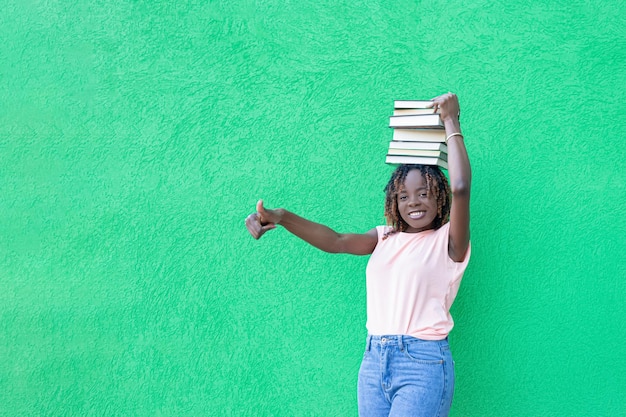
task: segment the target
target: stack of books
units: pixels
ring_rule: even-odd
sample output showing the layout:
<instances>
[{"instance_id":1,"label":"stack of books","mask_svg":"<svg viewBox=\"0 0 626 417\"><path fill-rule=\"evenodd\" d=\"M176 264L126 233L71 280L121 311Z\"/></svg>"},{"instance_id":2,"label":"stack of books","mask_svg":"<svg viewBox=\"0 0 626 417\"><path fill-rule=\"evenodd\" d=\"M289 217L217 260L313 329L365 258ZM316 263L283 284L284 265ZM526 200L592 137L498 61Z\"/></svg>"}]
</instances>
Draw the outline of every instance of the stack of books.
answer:
<instances>
[{"instance_id":1,"label":"stack of books","mask_svg":"<svg viewBox=\"0 0 626 417\"><path fill-rule=\"evenodd\" d=\"M393 129L393 137L390 143L386 157L386 164L410 164L435 165L447 170L447 147L445 143L446 136L444 127L439 115L430 107L433 101L425 100L395 100L394 105L394 112L389 121L389 127Z\"/></svg>"}]
</instances>

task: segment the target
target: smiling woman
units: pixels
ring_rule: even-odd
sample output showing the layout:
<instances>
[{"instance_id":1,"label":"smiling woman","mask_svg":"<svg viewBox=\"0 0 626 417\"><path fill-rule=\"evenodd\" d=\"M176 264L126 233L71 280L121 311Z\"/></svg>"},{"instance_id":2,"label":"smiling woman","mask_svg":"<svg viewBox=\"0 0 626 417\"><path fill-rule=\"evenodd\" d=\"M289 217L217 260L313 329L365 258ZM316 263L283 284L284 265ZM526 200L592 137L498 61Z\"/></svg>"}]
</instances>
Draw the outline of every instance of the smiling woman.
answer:
<instances>
[{"instance_id":1,"label":"smiling woman","mask_svg":"<svg viewBox=\"0 0 626 417\"><path fill-rule=\"evenodd\" d=\"M393 174L385 189L386 194L385 215L389 224L393 226L391 233L401 231L411 233L433 228L438 229L448 220L451 202L450 189L448 182L441 170L435 166L415 165L401 165ZM425 223L422 219L425 215L430 221ZM420 219L419 226L413 225Z\"/></svg>"},{"instance_id":2,"label":"smiling woman","mask_svg":"<svg viewBox=\"0 0 626 417\"><path fill-rule=\"evenodd\" d=\"M324 225L310 221L284 209L266 209L261 200L257 204L257 211L246 218L246 226L253 237L259 239L263 234L279 225L314 246L326 252L371 255L366 271L367 305L367 343L358 378L359 413L360 417L400 415L423 416L448 416L454 388L454 368L447 337L453 326L450 310L470 258L469 209L471 170L458 118L459 108L457 96L449 93L433 99L433 109L438 110L448 138L448 165L450 184L438 166L401 165L394 172L386 187L385 215L388 225L375 227L363 234L338 233Z\"/></svg>"}]
</instances>

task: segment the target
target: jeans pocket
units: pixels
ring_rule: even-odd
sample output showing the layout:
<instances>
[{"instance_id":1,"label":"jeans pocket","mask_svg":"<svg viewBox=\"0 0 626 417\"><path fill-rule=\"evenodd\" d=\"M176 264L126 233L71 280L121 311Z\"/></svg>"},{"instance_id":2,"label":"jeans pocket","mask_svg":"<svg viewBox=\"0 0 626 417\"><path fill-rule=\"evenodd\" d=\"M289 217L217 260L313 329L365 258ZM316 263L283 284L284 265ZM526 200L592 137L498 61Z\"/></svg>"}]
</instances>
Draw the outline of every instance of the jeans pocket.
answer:
<instances>
[{"instance_id":1,"label":"jeans pocket","mask_svg":"<svg viewBox=\"0 0 626 417\"><path fill-rule=\"evenodd\" d=\"M440 365L444 363L441 353L438 346L425 343L410 343L405 346L404 352L405 356L415 362L426 365Z\"/></svg>"}]
</instances>

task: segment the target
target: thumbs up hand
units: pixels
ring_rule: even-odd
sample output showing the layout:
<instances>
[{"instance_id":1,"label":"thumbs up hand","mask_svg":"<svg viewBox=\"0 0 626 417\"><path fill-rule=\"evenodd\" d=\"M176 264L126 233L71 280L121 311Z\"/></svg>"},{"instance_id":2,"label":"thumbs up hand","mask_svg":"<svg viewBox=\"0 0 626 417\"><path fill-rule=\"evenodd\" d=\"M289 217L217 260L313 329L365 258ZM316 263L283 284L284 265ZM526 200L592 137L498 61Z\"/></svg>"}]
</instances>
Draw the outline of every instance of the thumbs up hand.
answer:
<instances>
[{"instance_id":1,"label":"thumbs up hand","mask_svg":"<svg viewBox=\"0 0 626 417\"><path fill-rule=\"evenodd\" d=\"M277 210L266 209L263 204L263 200L258 200L256 207L256 212L249 215L246 219L245 223L249 232L255 239L259 239L262 235L268 231L276 228L276 224L278 224L282 217L279 211Z\"/></svg>"}]
</instances>

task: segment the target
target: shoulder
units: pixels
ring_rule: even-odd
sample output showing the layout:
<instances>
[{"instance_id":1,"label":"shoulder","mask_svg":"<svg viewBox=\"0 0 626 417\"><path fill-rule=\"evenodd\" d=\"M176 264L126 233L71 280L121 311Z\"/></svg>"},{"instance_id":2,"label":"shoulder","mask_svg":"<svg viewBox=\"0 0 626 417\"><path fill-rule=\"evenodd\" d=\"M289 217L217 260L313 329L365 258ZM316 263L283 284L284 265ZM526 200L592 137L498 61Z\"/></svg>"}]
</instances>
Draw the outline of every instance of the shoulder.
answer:
<instances>
[{"instance_id":1,"label":"shoulder","mask_svg":"<svg viewBox=\"0 0 626 417\"><path fill-rule=\"evenodd\" d=\"M455 264L460 265L467 266L471 253L471 242L468 242L467 247L465 251L462 259L454 260L450 255L450 222L447 222L438 229L437 230L437 240L443 244L447 254L448 259Z\"/></svg>"},{"instance_id":2,"label":"shoulder","mask_svg":"<svg viewBox=\"0 0 626 417\"><path fill-rule=\"evenodd\" d=\"M376 226L377 235L378 233L378 238L379 242L385 240L390 237L395 235L397 233L393 233L393 227L391 226L386 225Z\"/></svg>"},{"instance_id":3,"label":"shoulder","mask_svg":"<svg viewBox=\"0 0 626 417\"><path fill-rule=\"evenodd\" d=\"M450 230L450 223L449 221L445 223L440 227L440 228L435 231L435 233L444 235L448 235Z\"/></svg>"},{"instance_id":4,"label":"shoulder","mask_svg":"<svg viewBox=\"0 0 626 417\"><path fill-rule=\"evenodd\" d=\"M390 231L392 231L392 227L391 226L383 225L379 225L381 226L376 226L375 230L376 230L379 236L379 237Z\"/></svg>"}]
</instances>

